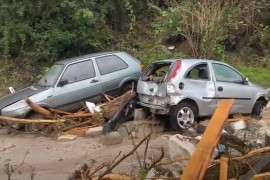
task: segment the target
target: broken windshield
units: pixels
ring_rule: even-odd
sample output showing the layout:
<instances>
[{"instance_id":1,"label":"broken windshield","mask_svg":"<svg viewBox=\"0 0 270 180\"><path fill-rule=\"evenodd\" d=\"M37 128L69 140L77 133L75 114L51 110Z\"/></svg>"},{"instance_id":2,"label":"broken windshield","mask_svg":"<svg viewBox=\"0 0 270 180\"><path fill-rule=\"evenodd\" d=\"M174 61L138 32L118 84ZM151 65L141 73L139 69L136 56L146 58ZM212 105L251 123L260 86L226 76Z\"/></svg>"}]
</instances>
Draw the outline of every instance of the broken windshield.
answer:
<instances>
[{"instance_id":1,"label":"broken windshield","mask_svg":"<svg viewBox=\"0 0 270 180\"><path fill-rule=\"evenodd\" d=\"M55 82L59 76L62 71L63 67L63 65L56 64L52 66L39 81L38 84L38 86L47 87L51 87Z\"/></svg>"}]
</instances>

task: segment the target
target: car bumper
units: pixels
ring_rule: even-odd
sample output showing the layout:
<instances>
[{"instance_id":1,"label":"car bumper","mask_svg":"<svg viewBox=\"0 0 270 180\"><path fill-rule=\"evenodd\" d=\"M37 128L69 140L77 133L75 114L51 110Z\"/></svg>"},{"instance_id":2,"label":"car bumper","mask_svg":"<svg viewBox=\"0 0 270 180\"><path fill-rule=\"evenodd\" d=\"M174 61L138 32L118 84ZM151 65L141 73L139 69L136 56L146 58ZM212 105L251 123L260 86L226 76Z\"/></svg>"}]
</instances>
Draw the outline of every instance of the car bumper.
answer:
<instances>
[{"instance_id":1,"label":"car bumper","mask_svg":"<svg viewBox=\"0 0 270 180\"><path fill-rule=\"evenodd\" d=\"M27 111L28 113L29 109L28 107L24 107L24 108L17 109L10 111L5 110L5 108L1 111L1 115L3 116L12 117L21 118L25 118L26 114Z\"/></svg>"}]
</instances>

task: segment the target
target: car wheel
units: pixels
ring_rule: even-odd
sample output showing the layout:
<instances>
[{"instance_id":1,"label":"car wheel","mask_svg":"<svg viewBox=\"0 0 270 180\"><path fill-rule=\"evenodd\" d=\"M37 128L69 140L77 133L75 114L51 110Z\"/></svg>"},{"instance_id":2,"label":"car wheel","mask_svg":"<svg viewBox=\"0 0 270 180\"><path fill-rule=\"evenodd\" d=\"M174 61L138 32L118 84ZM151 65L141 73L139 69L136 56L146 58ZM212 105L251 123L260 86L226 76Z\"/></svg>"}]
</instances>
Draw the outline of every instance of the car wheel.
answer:
<instances>
[{"instance_id":1,"label":"car wheel","mask_svg":"<svg viewBox=\"0 0 270 180\"><path fill-rule=\"evenodd\" d=\"M36 132L41 130L44 125L37 123L28 123L26 124L25 125L25 132ZM30 115L29 118L30 119L44 119L45 116L41 114L37 113L34 113Z\"/></svg>"},{"instance_id":2,"label":"car wheel","mask_svg":"<svg viewBox=\"0 0 270 180\"><path fill-rule=\"evenodd\" d=\"M258 120L262 119L264 108L266 107L266 103L263 101L257 101L254 105L251 116L254 118Z\"/></svg>"},{"instance_id":3,"label":"car wheel","mask_svg":"<svg viewBox=\"0 0 270 180\"><path fill-rule=\"evenodd\" d=\"M183 103L179 103L177 106L173 107L173 108L170 114L170 122L172 126L173 129L177 130L181 130L185 129L189 127L194 123L195 119L197 116L197 108L194 104L186 102L181 102Z\"/></svg>"}]
</instances>

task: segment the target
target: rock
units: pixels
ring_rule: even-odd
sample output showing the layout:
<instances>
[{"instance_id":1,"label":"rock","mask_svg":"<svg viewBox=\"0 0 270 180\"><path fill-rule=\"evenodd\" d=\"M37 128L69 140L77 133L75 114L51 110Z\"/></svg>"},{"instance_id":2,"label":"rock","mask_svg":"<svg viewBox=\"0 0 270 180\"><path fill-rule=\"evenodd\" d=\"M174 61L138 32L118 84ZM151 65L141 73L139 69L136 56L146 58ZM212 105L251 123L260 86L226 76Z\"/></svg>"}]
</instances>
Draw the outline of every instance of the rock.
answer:
<instances>
[{"instance_id":1,"label":"rock","mask_svg":"<svg viewBox=\"0 0 270 180\"><path fill-rule=\"evenodd\" d=\"M202 121L198 124L197 129L197 133L199 134L203 134L207 127L210 121L211 120L204 120L206 121Z\"/></svg>"},{"instance_id":2,"label":"rock","mask_svg":"<svg viewBox=\"0 0 270 180\"><path fill-rule=\"evenodd\" d=\"M123 137L124 138L129 136L129 132L128 134L126 127L121 127L119 128L118 128L117 132L119 132L122 138Z\"/></svg>"},{"instance_id":3,"label":"rock","mask_svg":"<svg viewBox=\"0 0 270 180\"><path fill-rule=\"evenodd\" d=\"M191 127L185 130L184 131L183 135L193 137L197 137L198 135L198 134L193 127Z\"/></svg>"},{"instance_id":4,"label":"rock","mask_svg":"<svg viewBox=\"0 0 270 180\"><path fill-rule=\"evenodd\" d=\"M96 127L92 128L88 128L90 129L86 130L85 135L91 137L99 137L102 133L102 131L103 127Z\"/></svg>"},{"instance_id":5,"label":"rock","mask_svg":"<svg viewBox=\"0 0 270 180\"><path fill-rule=\"evenodd\" d=\"M77 137L77 135L65 134L67 135L63 135L59 136L57 140L60 142L66 142L75 140Z\"/></svg>"},{"instance_id":6,"label":"rock","mask_svg":"<svg viewBox=\"0 0 270 180\"><path fill-rule=\"evenodd\" d=\"M101 144L106 145L110 145L119 144L121 143L123 139L120 134L121 133L117 132L113 131L115 132L111 132L106 135L102 135L100 140Z\"/></svg>"},{"instance_id":7,"label":"rock","mask_svg":"<svg viewBox=\"0 0 270 180\"><path fill-rule=\"evenodd\" d=\"M145 109L146 108L136 108L134 112L134 120L142 120L147 118L147 113Z\"/></svg>"},{"instance_id":8,"label":"rock","mask_svg":"<svg viewBox=\"0 0 270 180\"><path fill-rule=\"evenodd\" d=\"M0 128L0 135L6 135L10 133L10 130L6 128Z\"/></svg>"},{"instance_id":9,"label":"rock","mask_svg":"<svg viewBox=\"0 0 270 180\"><path fill-rule=\"evenodd\" d=\"M128 134L129 134L134 131L137 131L137 126L136 122L132 121L128 121L130 122L127 122L123 124L122 123L122 127L126 128Z\"/></svg>"},{"instance_id":10,"label":"rock","mask_svg":"<svg viewBox=\"0 0 270 180\"><path fill-rule=\"evenodd\" d=\"M172 160L178 157L191 157L194 152L196 148L196 144L199 142L193 139L193 138L181 135L179 134L175 134L177 135L174 135L169 138L168 147L170 158ZM174 163L179 166L177 167L182 170L187 167L187 161L181 161L181 162Z\"/></svg>"},{"instance_id":11,"label":"rock","mask_svg":"<svg viewBox=\"0 0 270 180\"><path fill-rule=\"evenodd\" d=\"M232 134L237 131L242 130L247 128L247 126L244 120L240 120L235 122L229 123L229 124L225 126L225 130L230 134Z\"/></svg>"},{"instance_id":12,"label":"rock","mask_svg":"<svg viewBox=\"0 0 270 180\"><path fill-rule=\"evenodd\" d=\"M267 130L265 134L265 146L270 146L270 130Z\"/></svg>"}]
</instances>

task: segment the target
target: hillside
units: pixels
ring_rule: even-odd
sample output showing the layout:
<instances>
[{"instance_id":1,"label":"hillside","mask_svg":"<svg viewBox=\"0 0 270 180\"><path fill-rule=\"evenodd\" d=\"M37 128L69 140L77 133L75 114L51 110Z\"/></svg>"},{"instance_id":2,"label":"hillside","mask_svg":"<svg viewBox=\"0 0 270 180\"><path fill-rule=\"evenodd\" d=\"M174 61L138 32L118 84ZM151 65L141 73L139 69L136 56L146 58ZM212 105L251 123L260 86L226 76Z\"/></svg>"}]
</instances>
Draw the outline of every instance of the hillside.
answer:
<instances>
[{"instance_id":1,"label":"hillside","mask_svg":"<svg viewBox=\"0 0 270 180\"><path fill-rule=\"evenodd\" d=\"M0 4L0 53L1 75L0 79L1 85L0 90L3 95L7 86L13 86L17 89L35 82L37 75L42 74L57 60L94 52L117 50L126 51L135 56L147 65L156 60L168 58L205 58L225 61L235 66L252 81L266 87L270 87L270 73L269 69L270 63L270 6L267 0L252 1L226 0L207 1L199 0L177 0L173 1L161 0L150 0L146 1L124 0L109 1L99 0L89 2L85 1L68 0L32 1L21 2L2 0Z\"/></svg>"}]
</instances>

